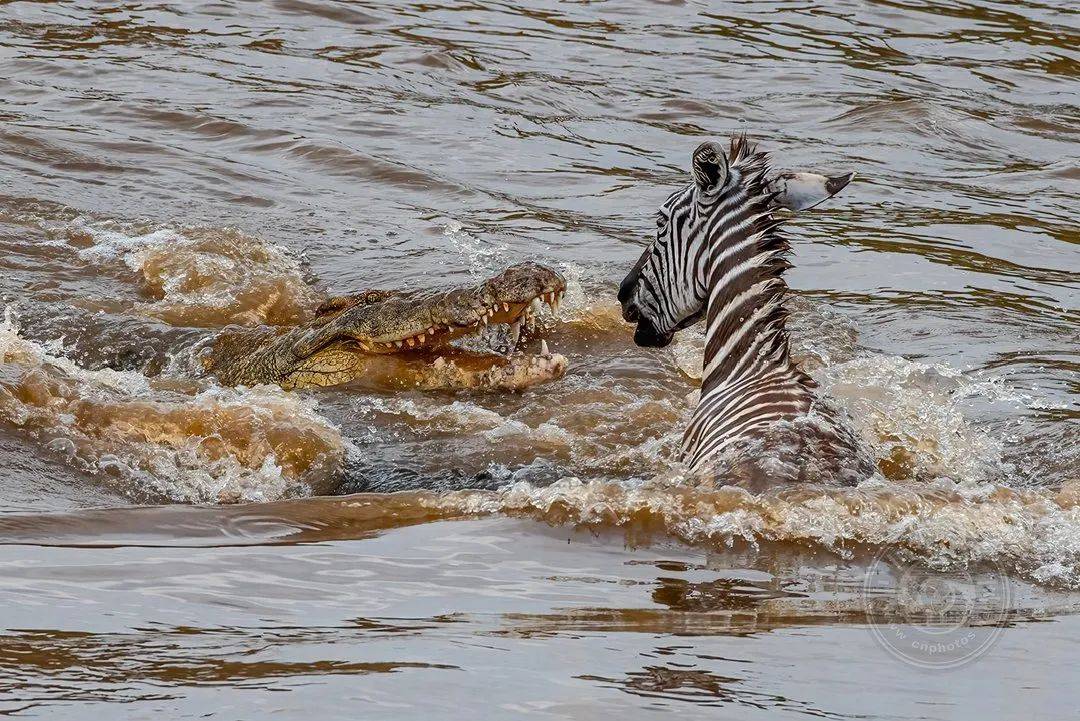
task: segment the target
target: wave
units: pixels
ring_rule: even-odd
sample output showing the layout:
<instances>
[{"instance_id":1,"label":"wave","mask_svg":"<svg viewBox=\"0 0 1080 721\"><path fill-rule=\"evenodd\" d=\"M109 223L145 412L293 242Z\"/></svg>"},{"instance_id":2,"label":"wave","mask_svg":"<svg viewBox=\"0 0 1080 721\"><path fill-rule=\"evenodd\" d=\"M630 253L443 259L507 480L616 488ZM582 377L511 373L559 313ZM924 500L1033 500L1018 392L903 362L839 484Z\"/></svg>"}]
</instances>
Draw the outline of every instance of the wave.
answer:
<instances>
[{"instance_id":1,"label":"wave","mask_svg":"<svg viewBox=\"0 0 1080 721\"><path fill-rule=\"evenodd\" d=\"M92 223L77 219L62 231L69 241L81 247L77 254L85 262L102 265L121 264L139 274L141 292L151 300L136 303L135 311L176 326L217 327L232 324L253 325L258 324L291 325L309 318L318 302L316 294L304 277L300 261L286 249L229 227L139 227L111 222Z\"/></svg>"},{"instance_id":2,"label":"wave","mask_svg":"<svg viewBox=\"0 0 1080 721\"><path fill-rule=\"evenodd\" d=\"M346 456L347 444L336 427L316 413L313 402L273 387L235 390L177 380L152 380L134 371L83 370L59 351L21 338L10 308L0 324L0 422L35 440L44 448L135 501L218 502L261 501L331 491Z\"/></svg>"},{"instance_id":3,"label":"wave","mask_svg":"<svg viewBox=\"0 0 1080 721\"><path fill-rule=\"evenodd\" d=\"M824 548L849 558L857 552L887 545L932 568L946 570L988 563L1047 585L1080 588L1080 483L1070 483L1057 492L1038 490L1017 491L1000 485L940 481L922 488L907 487L874 478L852 488L838 489L809 485L782 488L756 494L734 487L689 486L684 477L674 472L665 477L638 483L593 481L565 478L545 488L521 482L499 492L462 491L424 498L425 504L444 513L495 514L529 517L555 525L565 524L624 529L637 541L671 536L688 543L725 547L772 542Z\"/></svg>"}]
</instances>

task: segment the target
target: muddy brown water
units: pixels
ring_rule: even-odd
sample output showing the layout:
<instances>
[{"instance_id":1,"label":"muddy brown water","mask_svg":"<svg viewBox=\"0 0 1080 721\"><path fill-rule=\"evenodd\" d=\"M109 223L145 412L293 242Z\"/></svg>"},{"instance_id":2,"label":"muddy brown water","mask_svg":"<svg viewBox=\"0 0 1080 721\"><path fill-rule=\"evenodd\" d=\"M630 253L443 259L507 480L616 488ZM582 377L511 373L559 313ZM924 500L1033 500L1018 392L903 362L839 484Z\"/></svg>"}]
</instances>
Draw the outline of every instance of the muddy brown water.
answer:
<instances>
[{"instance_id":1,"label":"muddy brown water","mask_svg":"<svg viewBox=\"0 0 1080 721\"><path fill-rule=\"evenodd\" d=\"M689 3L116 2L0 2L0 465L0 713L28 718L587 719L606 717L948 719L1076 718L1076 654L1080 644L1080 413L1078 407L1078 14L1065 3L960 1ZM685 178L688 152L701 140L746 131L773 152L776 166L860 173L840 199L792 221L795 351L872 447L881 473L853 489L787 488L760 494L687 486L672 460L700 367L701 331L688 331L667 350L639 350L619 317L613 290L650 234L656 205ZM325 295L376 287L434 288L479 278L526 257L556 265L570 280L563 312L542 333L571 363L564 380L519 394L232 390L177 373L182 349L227 323L296 323Z\"/></svg>"}]
</instances>

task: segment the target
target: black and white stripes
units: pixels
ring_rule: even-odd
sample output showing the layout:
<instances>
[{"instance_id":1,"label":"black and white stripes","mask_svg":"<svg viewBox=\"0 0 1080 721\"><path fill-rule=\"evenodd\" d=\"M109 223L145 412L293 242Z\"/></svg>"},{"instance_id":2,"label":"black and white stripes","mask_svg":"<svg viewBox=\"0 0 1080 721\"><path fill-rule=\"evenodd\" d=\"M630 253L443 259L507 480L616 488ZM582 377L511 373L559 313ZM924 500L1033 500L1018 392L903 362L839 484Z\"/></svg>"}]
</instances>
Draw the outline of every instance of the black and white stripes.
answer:
<instances>
[{"instance_id":1,"label":"black and white stripes","mask_svg":"<svg viewBox=\"0 0 1080 721\"><path fill-rule=\"evenodd\" d=\"M619 289L625 318L638 324L635 339L640 345L664 346L676 331L706 315L706 343L700 400L683 437L683 458L693 468L699 468L731 444L758 434L774 422L806 413L813 399L813 381L789 360L783 300L787 288L781 275L790 266L784 257L790 249L773 214L778 202L765 177L769 169L767 157L742 137L735 139L726 151L716 143L704 143L694 151L691 165L694 182L668 198L659 210L657 237Z\"/></svg>"}]
</instances>

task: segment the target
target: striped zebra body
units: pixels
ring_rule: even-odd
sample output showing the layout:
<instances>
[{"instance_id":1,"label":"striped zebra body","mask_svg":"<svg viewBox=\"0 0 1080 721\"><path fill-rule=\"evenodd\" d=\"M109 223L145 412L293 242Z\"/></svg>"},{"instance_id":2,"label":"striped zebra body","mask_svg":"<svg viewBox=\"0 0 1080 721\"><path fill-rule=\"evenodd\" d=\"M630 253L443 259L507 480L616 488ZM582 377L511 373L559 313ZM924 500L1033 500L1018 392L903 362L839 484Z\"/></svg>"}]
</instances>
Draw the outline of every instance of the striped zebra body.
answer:
<instances>
[{"instance_id":1,"label":"striped zebra body","mask_svg":"<svg viewBox=\"0 0 1080 721\"><path fill-rule=\"evenodd\" d=\"M619 289L625 319L638 322L635 339L640 345L665 346L676 331L697 321L704 314L706 321L706 340L700 400L685 431L682 446L683 460L696 471L733 445L761 435L772 425L807 413L814 399L814 382L790 360L784 301L787 287L783 279L790 247L780 231L778 191L770 185L768 157L740 136L725 150L715 143L703 143L692 155L693 184L671 195L659 211L657 237Z\"/></svg>"}]
</instances>

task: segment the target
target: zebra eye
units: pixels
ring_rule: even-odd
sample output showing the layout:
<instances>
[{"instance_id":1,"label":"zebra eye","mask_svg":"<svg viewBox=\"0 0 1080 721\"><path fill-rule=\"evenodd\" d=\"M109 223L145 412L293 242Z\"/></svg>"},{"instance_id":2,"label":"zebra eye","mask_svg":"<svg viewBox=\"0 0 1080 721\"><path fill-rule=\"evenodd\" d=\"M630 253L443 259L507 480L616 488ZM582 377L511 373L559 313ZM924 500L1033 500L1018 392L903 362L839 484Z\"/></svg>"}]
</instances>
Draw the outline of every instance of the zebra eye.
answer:
<instances>
[{"instance_id":1,"label":"zebra eye","mask_svg":"<svg viewBox=\"0 0 1080 721\"><path fill-rule=\"evenodd\" d=\"M657 212L656 219L656 223L658 228L664 227L668 220L666 216L661 212Z\"/></svg>"}]
</instances>

